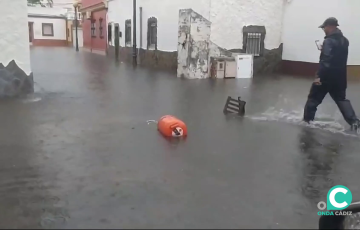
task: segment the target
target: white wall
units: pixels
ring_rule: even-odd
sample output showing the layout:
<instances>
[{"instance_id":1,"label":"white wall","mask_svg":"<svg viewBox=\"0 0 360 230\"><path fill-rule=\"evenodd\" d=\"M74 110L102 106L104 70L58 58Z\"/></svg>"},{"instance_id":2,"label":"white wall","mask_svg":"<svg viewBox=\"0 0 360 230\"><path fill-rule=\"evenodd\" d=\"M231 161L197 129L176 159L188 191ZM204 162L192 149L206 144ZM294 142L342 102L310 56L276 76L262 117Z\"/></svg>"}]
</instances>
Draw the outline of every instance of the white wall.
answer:
<instances>
[{"instance_id":1,"label":"white wall","mask_svg":"<svg viewBox=\"0 0 360 230\"><path fill-rule=\"evenodd\" d=\"M223 48L228 49L242 48L243 36L242 30L243 26L255 25L260 26L265 26L266 30L265 47L267 49L271 49L278 48L281 43L281 37L283 13L284 7L286 4L287 0L211 0L211 12L210 21L212 22L211 41Z\"/></svg>"},{"instance_id":2,"label":"white wall","mask_svg":"<svg viewBox=\"0 0 360 230\"><path fill-rule=\"evenodd\" d=\"M2 63L6 66L11 60L15 60L19 67L21 67L25 73L29 75L31 72L30 59L29 36L28 30L27 11L27 2L24 0L11 0L13 1L0 0L0 63Z\"/></svg>"},{"instance_id":3,"label":"white wall","mask_svg":"<svg viewBox=\"0 0 360 230\"><path fill-rule=\"evenodd\" d=\"M287 60L309 62L315 63L319 61L319 52L316 47L315 40L323 41L324 37L324 32L317 27L322 24L325 19L329 17L336 17L339 21L340 28L343 32L350 42L348 65L360 65L360 30L358 29L360 20L360 0L293 0L285 7L283 33L282 39L284 44L283 56L283 60Z\"/></svg>"},{"instance_id":4,"label":"white wall","mask_svg":"<svg viewBox=\"0 0 360 230\"><path fill-rule=\"evenodd\" d=\"M212 22L211 35L211 40L218 45L224 48L229 49L242 48L242 27L248 25L256 25L265 26L267 31L265 42L265 48L269 49L278 48L281 42L281 31L283 14L284 0L192 0L137 0L137 7L143 6L143 48L146 48L147 36L147 18L154 16L158 19L158 49L165 51L176 51L177 49L179 10L190 8ZM133 9L132 0L110 0L108 11L108 22L116 22L120 24L120 29L123 33L123 37L120 42L120 46L124 46L124 27L126 19L132 19ZM137 11L138 19L139 22L139 10ZM138 35L139 37L139 23L138 24ZM139 38L137 44L139 47Z\"/></svg>"},{"instance_id":5,"label":"white wall","mask_svg":"<svg viewBox=\"0 0 360 230\"><path fill-rule=\"evenodd\" d=\"M158 49L165 51L177 51L178 35L178 30L179 10L182 9L191 8L198 13L202 15L206 18L208 18L210 14L210 0L137 0L137 47L141 46L140 45L139 6L143 8L143 39L142 37L143 44L142 48L147 48L147 19L154 16L158 19ZM125 20L133 18L133 0L110 0L108 7L108 22L119 23L120 30L124 36L120 39L120 46L124 46L125 34L124 28L125 26Z\"/></svg>"},{"instance_id":6,"label":"white wall","mask_svg":"<svg viewBox=\"0 0 360 230\"><path fill-rule=\"evenodd\" d=\"M29 22L33 22L34 38L35 39L39 39L58 40L66 40L66 29L67 31L66 25L66 21L65 19L57 18L47 18L29 17L28 20ZM53 24L54 36L43 36L42 33L42 23L51 23Z\"/></svg>"}]
</instances>

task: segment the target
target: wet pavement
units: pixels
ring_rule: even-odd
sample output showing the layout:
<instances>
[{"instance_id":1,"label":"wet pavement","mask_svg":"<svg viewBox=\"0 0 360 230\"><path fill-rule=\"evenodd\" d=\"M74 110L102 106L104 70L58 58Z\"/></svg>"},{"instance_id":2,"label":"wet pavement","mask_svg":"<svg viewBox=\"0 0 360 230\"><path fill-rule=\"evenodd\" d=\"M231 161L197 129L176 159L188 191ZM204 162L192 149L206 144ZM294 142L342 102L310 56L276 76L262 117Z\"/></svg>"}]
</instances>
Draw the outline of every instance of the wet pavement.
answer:
<instances>
[{"instance_id":1,"label":"wet pavement","mask_svg":"<svg viewBox=\"0 0 360 230\"><path fill-rule=\"evenodd\" d=\"M359 138L348 134L346 125L334 104L328 96L318 111L319 120L311 128L300 124L302 109L312 80L287 76L257 77L253 80L191 80L177 79L174 74L148 71L140 68L134 70L131 65L117 64L111 59L99 55L62 48L36 48L32 50L32 63L36 85L36 93L31 99L0 103L0 228L316 228L318 219L316 204L320 201L326 201L326 195L330 187L340 184L349 187L355 200L360 200L359 167ZM169 141L159 134L154 123L147 124L147 120L156 120L166 114L176 115L187 123L190 137L181 141ZM225 116L222 111L227 96L241 96L247 103L245 118ZM351 81L348 94L360 114L360 83Z\"/></svg>"}]
</instances>

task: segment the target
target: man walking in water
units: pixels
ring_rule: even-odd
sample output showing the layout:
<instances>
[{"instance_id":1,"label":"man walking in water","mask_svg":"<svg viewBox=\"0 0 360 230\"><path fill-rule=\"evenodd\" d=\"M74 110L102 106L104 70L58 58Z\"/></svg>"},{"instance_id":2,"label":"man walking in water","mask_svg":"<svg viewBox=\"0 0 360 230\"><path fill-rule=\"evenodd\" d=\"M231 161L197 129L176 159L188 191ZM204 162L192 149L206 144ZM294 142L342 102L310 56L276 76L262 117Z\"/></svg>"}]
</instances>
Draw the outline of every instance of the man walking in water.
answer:
<instances>
[{"instance_id":1,"label":"man walking in water","mask_svg":"<svg viewBox=\"0 0 360 230\"><path fill-rule=\"evenodd\" d=\"M340 29L338 29L339 24L336 18L331 17L325 20L323 24L319 28L323 29L326 35L321 50L319 69L315 80L312 85L304 111L304 121L309 123L309 122L314 120L317 108L322 102L328 92L337 105L347 123L350 125L352 130L357 130L360 125L360 122L357 117L349 100L346 99L347 77L347 65L349 41L346 37L344 37Z\"/></svg>"}]
</instances>

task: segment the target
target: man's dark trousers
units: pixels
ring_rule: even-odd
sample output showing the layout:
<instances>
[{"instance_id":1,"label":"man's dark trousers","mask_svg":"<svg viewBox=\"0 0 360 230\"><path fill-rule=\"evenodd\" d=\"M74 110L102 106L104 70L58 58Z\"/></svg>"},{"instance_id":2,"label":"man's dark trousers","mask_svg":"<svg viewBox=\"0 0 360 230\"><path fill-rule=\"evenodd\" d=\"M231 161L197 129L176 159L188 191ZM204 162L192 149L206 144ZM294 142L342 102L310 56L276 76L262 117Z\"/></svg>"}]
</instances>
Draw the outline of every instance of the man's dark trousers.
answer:
<instances>
[{"instance_id":1,"label":"man's dark trousers","mask_svg":"<svg viewBox=\"0 0 360 230\"><path fill-rule=\"evenodd\" d=\"M325 96L326 96L328 92L337 105L347 123L351 126L357 119L357 118L353 108L349 100L346 99L346 87L342 87L341 84L337 84L337 82L326 82L319 85L313 84L310 90L304 111L304 121L310 122L314 120L316 111L317 111L317 107L321 104Z\"/></svg>"}]
</instances>

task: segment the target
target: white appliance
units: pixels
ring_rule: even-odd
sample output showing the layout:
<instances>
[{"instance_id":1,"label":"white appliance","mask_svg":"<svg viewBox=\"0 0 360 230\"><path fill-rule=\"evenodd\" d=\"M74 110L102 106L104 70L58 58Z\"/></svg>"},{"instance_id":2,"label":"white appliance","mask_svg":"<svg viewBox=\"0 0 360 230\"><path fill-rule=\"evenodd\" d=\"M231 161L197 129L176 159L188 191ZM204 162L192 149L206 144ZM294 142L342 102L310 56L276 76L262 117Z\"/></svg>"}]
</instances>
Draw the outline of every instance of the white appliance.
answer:
<instances>
[{"instance_id":1,"label":"white appliance","mask_svg":"<svg viewBox=\"0 0 360 230\"><path fill-rule=\"evenodd\" d=\"M236 55L236 61L237 69L236 78L253 78L253 55L247 54Z\"/></svg>"}]
</instances>

